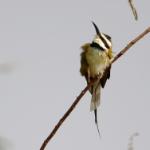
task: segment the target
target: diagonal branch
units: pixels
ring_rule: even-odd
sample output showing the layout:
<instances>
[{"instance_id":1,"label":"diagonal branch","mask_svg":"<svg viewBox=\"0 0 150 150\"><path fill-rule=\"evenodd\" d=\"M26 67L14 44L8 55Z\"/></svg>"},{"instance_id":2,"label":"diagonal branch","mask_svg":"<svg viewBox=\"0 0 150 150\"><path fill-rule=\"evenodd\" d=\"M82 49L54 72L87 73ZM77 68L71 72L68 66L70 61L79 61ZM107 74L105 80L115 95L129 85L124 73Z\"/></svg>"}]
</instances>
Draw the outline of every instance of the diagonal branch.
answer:
<instances>
[{"instance_id":1,"label":"diagonal branch","mask_svg":"<svg viewBox=\"0 0 150 150\"><path fill-rule=\"evenodd\" d=\"M98 78L102 78L98 76L98 77L93 80L86 86L75 100L73 103L62 117L58 122L56 125L45 140L44 141L41 146L40 150L44 150L47 145L56 133L57 131L65 120L75 108L77 104L78 104L81 99L94 83L97 79ZM150 27L148 27L148 28L134 39L130 42L128 43L126 47L119 52L114 58L111 63L111 64L115 62L117 60L123 55L125 55L123 54L129 50L129 48L130 48L137 42L141 39L147 34L150 32Z\"/></svg>"}]
</instances>

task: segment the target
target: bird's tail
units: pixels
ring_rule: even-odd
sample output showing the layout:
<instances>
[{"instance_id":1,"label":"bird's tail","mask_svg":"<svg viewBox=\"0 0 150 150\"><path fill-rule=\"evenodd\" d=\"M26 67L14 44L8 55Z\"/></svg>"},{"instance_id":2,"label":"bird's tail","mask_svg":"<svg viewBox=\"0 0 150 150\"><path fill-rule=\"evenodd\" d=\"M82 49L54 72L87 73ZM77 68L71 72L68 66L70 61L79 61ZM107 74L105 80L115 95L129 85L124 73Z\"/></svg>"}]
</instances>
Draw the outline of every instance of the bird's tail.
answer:
<instances>
[{"instance_id":1,"label":"bird's tail","mask_svg":"<svg viewBox=\"0 0 150 150\"><path fill-rule=\"evenodd\" d=\"M95 109L94 112L95 118L95 122L99 136L100 136L99 126L98 126L97 113L97 109Z\"/></svg>"},{"instance_id":2,"label":"bird's tail","mask_svg":"<svg viewBox=\"0 0 150 150\"><path fill-rule=\"evenodd\" d=\"M91 103L90 107L90 111L93 111L97 109L100 104L100 100L101 90L101 86L99 82L100 81L96 81L92 87L91 91L90 91L92 95Z\"/></svg>"},{"instance_id":3,"label":"bird's tail","mask_svg":"<svg viewBox=\"0 0 150 150\"><path fill-rule=\"evenodd\" d=\"M95 84L94 82L94 86L93 84L91 91L92 97L90 108L91 111L94 111L95 118L95 122L99 135L100 135L99 127L98 126L97 113L97 109L100 104L100 100L101 90L101 86L98 80Z\"/></svg>"}]
</instances>

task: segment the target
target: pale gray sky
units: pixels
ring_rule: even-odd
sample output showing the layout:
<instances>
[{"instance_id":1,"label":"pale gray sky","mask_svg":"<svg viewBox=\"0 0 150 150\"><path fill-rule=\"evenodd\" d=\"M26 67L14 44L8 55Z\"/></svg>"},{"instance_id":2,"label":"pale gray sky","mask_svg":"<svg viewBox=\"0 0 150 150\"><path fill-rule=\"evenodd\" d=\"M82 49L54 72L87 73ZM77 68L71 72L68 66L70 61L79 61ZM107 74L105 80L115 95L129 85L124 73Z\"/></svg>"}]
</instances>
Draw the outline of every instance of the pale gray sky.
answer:
<instances>
[{"instance_id":1,"label":"pale gray sky","mask_svg":"<svg viewBox=\"0 0 150 150\"><path fill-rule=\"evenodd\" d=\"M42 143L54 126L86 84L83 77L79 75L81 45L92 40L95 32L90 20L95 21L101 31L111 36L113 41L114 52L117 52L127 44L132 39L150 25L149 13L150 15L149 1L141 1L135 0L135 5L138 11L139 19L136 23L134 19L127 0L62 0L64 1L56 0L27 0L25 1L15 0L0 1L0 120L0 146L5 150L38 150ZM111 77L102 93L102 102L98 112L99 124L102 138L100 140L94 123L94 115L89 110L91 97L89 93L85 95L82 100L57 133L53 139L48 145L46 150L57 150L61 149L70 150L82 149L91 150L127 150L127 145L129 141L129 137L135 132L139 132L141 135L134 140L135 150L150 150L150 145L149 141L150 131L149 129L150 125L149 117L150 111L150 95L149 91L150 87L150 71L149 66L150 62L149 58L150 52L150 35L148 35L130 49L130 51L114 64L112 68Z\"/></svg>"}]
</instances>

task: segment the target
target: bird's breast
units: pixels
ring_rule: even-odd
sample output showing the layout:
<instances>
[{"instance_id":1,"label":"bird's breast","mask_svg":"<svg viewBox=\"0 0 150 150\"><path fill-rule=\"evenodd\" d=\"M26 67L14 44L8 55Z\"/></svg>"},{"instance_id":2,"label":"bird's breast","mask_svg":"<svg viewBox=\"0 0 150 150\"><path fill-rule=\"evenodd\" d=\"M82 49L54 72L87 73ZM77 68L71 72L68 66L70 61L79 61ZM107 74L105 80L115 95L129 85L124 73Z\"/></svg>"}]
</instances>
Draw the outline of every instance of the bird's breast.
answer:
<instances>
[{"instance_id":1,"label":"bird's breast","mask_svg":"<svg viewBox=\"0 0 150 150\"><path fill-rule=\"evenodd\" d=\"M94 77L99 74L102 74L106 67L109 65L110 61L105 51L101 51L96 49L90 48L89 48L86 53L86 56L87 62L89 66L90 76L93 77Z\"/></svg>"}]
</instances>

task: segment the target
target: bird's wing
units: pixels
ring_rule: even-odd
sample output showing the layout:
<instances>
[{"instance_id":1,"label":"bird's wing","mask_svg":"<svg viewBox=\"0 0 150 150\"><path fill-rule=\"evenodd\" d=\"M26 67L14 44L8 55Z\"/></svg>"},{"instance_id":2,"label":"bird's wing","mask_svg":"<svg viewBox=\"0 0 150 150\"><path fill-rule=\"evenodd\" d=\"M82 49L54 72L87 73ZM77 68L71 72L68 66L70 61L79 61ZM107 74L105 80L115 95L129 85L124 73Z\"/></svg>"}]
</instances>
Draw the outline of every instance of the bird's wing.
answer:
<instances>
[{"instance_id":1,"label":"bird's wing","mask_svg":"<svg viewBox=\"0 0 150 150\"><path fill-rule=\"evenodd\" d=\"M108 78L109 80L110 76L111 65L108 67L107 67L101 79L100 78L100 82L103 89L105 85Z\"/></svg>"},{"instance_id":2,"label":"bird's wing","mask_svg":"<svg viewBox=\"0 0 150 150\"><path fill-rule=\"evenodd\" d=\"M80 72L83 77L84 75L87 81L88 84L89 81L89 77L90 77L89 73L88 69L89 71L88 67L89 68L86 58L86 52L90 44L88 43L86 44L85 44L81 47L83 51L82 50L81 57L81 65Z\"/></svg>"}]
</instances>

